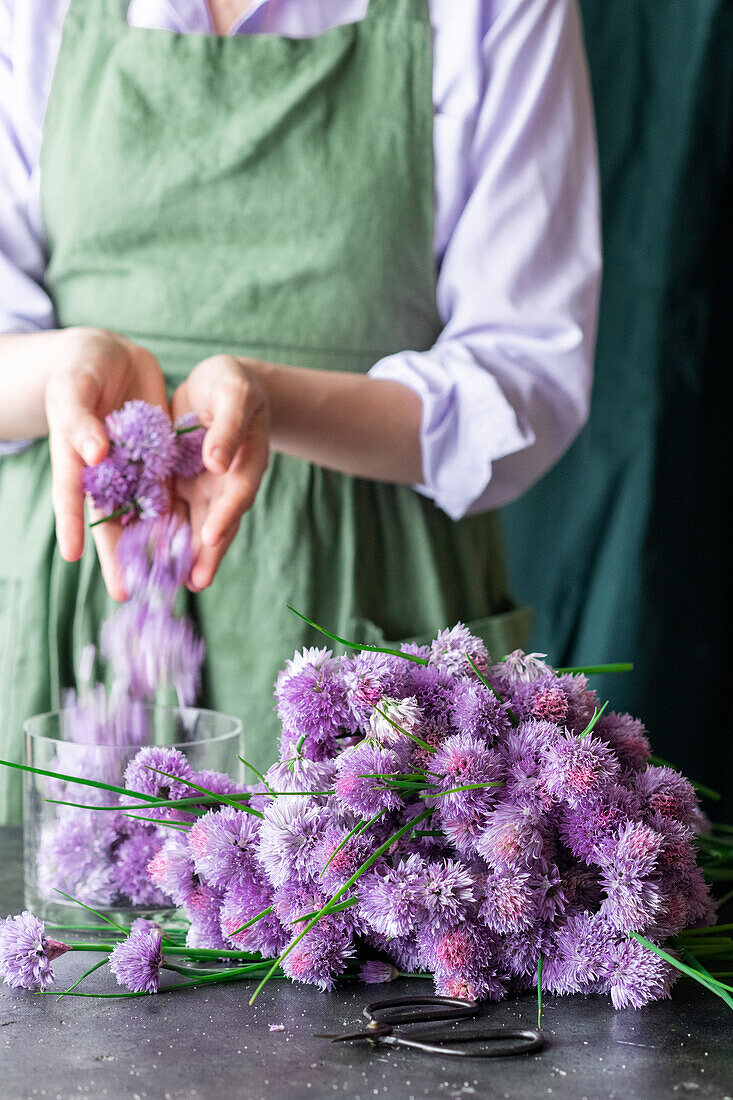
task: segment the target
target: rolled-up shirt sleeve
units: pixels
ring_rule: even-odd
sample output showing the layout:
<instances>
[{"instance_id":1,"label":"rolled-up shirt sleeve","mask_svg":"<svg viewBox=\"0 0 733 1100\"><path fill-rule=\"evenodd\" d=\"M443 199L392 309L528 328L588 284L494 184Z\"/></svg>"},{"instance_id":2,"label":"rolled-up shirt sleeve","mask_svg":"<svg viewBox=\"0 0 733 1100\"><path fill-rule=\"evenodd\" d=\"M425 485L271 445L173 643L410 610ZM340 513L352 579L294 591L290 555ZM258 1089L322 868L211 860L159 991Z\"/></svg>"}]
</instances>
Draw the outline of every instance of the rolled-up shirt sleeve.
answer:
<instances>
[{"instance_id":1,"label":"rolled-up shirt sleeve","mask_svg":"<svg viewBox=\"0 0 733 1100\"><path fill-rule=\"evenodd\" d=\"M481 40L483 87L460 168L465 196L440 260L436 300L445 327L433 348L425 352L404 351L381 360L370 370L371 376L403 382L422 397L423 484L414 486L454 519L503 505L517 498L559 459L583 426L589 411L601 268L598 168L592 106L580 18L575 0L509 0L485 6L493 11ZM436 130L436 188L458 169L439 161L456 150L441 149Z\"/></svg>"},{"instance_id":2,"label":"rolled-up shirt sleeve","mask_svg":"<svg viewBox=\"0 0 733 1100\"><path fill-rule=\"evenodd\" d=\"M43 278L46 262L42 233L35 209L34 190L37 186L37 153L40 146L40 133L31 112L23 110L25 99L16 83L13 63L14 5L10 0L0 0L0 332L32 332L54 327L54 313L51 301L43 286Z\"/></svg>"}]
</instances>

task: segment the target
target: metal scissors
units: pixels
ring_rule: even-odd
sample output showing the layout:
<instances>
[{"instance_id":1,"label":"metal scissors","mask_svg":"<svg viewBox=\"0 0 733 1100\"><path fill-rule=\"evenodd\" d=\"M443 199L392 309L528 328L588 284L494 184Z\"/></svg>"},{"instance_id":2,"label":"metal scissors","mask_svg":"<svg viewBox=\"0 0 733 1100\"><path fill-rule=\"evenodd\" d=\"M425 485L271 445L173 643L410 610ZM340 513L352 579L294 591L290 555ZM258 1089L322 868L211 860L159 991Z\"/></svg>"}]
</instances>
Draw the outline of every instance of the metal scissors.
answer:
<instances>
[{"instance_id":1,"label":"metal scissors","mask_svg":"<svg viewBox=\"0 0 733 1100\"><path fill-rule=\"evenodd\" d=\"M446 1056L484 1058L505 1057L536 1052L543 1048L545 1041L541 1031L529 1028L487 1029L463 1034L459 1031L449 1033L409 1036L398 1027L440 1021L453 1023L478 1017L481 1010L479 1005L461 999L441 996L417 996L376 1001L366 1006L363 1013L368 1022L363 1031L339 1035L323 1035L334 1042L357 1041L407 1047L431 1054Z\"/></svg>"}]
</instances>

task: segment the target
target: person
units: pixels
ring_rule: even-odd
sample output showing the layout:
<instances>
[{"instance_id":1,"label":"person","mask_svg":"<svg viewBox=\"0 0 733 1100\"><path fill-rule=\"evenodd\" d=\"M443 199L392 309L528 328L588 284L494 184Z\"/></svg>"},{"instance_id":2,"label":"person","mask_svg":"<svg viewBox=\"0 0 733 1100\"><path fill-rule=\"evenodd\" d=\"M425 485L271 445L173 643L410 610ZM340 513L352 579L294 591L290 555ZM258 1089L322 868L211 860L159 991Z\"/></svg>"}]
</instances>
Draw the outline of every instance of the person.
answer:
<instances>
[{"instance_id":1,"label":"person","mask_svg":"<svg viewBox=\"0 0 733 1100\"><path fill-rule=\"evenodd\" d=\"M462 619L500 656L525 640L530 614L509 596L496 509L533 484L567 448L588 416L600 273L598 179L592 109L579 14L574 0L235 0L0 0L0 438L6 441L0 472L0 743L5 755L19 754L21 721L53 706L78 673L78 654L125 591L113 554L120 527L103 523L85 540L80 470L106 455L105 414L135 397L198 415L206 426L204 474L175 488L193 526L196 557L186 595L208 647L202 700L244 718L246 755L256 764L268 764L274 751L273 680L287 656L316 636L285 607L288 603L340 635L369 643L423 639ZM17 790L3 773L0 798L6 816L18 815Z\"/></svg>"}]
</instances>

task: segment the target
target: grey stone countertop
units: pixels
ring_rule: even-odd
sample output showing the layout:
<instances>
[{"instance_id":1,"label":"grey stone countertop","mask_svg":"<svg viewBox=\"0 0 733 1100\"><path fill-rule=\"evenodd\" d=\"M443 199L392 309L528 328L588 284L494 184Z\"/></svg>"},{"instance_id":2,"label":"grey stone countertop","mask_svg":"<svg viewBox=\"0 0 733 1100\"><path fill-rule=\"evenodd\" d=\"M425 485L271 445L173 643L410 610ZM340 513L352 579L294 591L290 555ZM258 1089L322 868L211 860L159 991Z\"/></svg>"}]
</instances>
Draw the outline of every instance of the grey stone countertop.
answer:
<instances>
[{"instance_id":1,"label":"grey stone countertop","mask_svg":"<svg viewBox=\"0 0 733 1100\"><path fill-rule=\"evenodd\" d=\"M330 1044L318 1034L362 1027L362 1008L373 999L431 991L429 983L412 980L374 987L344 984L331 995L283 981L269 983L253 1007L248 1006L249 983L230 984L132 1000L54 999L0 986L0 1099L5 1100L104 1098L127 1100L168 1100L184 1098L243 1100L323 1100L334 1095L355 1100L405 1100L466 1098L592 1100L654 1100L679 1096L733 1098L733 1015L721 1001L684 979L676 985L672 1000L642 1010L614 1012L606 998L546 998L542 1019L548 1046L540 1054L497 1060L458 1059L426 1055L408 1050ZM0 828L0 914L17 913L22 907L20 829ZM529 994L485 1009L489 1026L534 1026L537 1000ZM59 989L83 972L78 957L66 955L55 964Z\"/></svg>"}]
</instances>

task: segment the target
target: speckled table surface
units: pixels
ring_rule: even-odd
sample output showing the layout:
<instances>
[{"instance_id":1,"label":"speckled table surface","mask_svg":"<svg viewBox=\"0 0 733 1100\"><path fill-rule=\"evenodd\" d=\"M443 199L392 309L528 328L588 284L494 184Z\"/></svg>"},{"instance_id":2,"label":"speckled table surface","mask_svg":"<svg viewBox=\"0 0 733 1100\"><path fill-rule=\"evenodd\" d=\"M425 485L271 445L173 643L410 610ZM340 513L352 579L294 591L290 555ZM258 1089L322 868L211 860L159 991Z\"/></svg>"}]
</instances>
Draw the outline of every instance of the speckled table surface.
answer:
<instances>
[{"instance_id":1,"label":"speckled table surface","mask_svg":"<svg viewBox=\"0 0 733 1100\"><path fill-rule=\"evenodd\" d=\"M344 1096L351 1100L485 1097L506 1100L549 1097L565 1100L652 1100L677 1096L733 1098L733 1016L723 1003L684 980L676 986L673 1000L641 1011L614 1012L604 998L548 998L542 1015L548 1047L540 1054L493 1061L432 1057L409 1051L328 1044L318 1033L360 1027L363 1005L381 996L429 992L429 985L414 981L370 988L348 985L329 996L281 981L270 983L250 1009L247 984L227 985L129 1001L44 998L0 986L0 1099L5 1100L104 1098L131 1100L226 1097L235 1100L300 1100ZM22 907L20 829L0 828L0 914L15 913ZM537 1001L528 995L487 1009L491 1026L534 1025ZM67 955L55 963L59 986L81 973L78 959Z\"/></svg>"}]
</instances>

